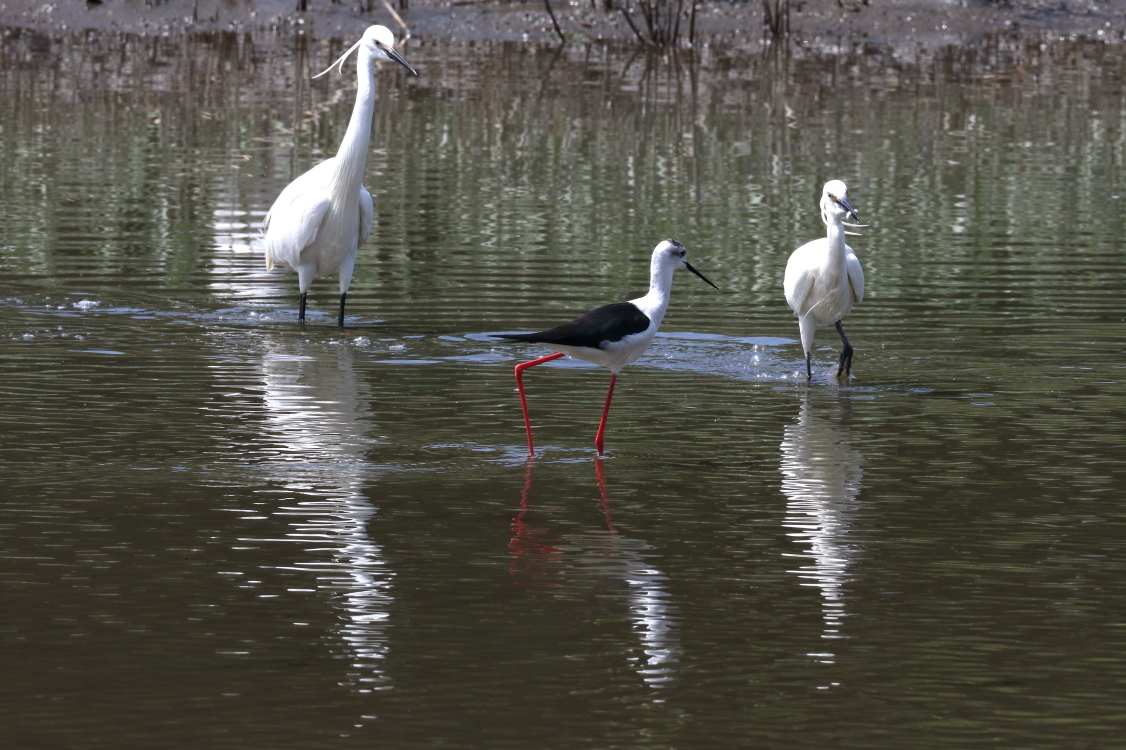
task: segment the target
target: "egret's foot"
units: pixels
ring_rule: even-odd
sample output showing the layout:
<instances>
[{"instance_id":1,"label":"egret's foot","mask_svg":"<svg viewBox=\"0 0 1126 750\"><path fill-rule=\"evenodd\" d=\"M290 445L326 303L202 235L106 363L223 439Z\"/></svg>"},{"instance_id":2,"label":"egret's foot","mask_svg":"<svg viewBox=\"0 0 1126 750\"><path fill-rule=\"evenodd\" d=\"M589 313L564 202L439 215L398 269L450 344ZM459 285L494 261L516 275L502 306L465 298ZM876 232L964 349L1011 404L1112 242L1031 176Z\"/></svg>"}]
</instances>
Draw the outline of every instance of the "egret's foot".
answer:
<instances>
[{"instance_id":1,"label":"egret's foot","mask_svg":"<svg viewBox=\"0 0 1126 750\"><path fill-rule=\"evenodd\" d=\"M839 321L834 325L841 338L843 346L839 361L839 366L837 372L837 378L846 378L850 375L853 352L854 351L843 329L841 322Z\"/></svg>"}]
</instances>

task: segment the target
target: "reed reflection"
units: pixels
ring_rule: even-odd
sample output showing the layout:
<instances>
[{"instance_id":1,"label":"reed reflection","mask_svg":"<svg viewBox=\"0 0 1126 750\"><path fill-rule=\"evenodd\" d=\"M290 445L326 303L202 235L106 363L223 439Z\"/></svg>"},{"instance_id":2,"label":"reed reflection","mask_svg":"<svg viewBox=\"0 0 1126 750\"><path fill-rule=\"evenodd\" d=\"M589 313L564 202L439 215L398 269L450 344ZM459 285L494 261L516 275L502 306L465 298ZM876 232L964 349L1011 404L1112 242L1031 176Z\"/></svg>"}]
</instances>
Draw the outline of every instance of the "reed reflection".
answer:
<instances>
[{"instance_id":1,"label":"reed reflection","mask_svg":"<svg viewBox=\"0 0 1126 750\"><path fill-rule=\"evenodd\" d=\"M614 525L610 496L601 459L595 458L594 466L602 521L597 528L589 528L574 536L556 535L549 526L535 526L528 519L531 508L529 501L533 480L534 461L527 462L519 510L512 523L513 535L509 543L511 558L509 569L516 585L529 591L550 587L583 586L594 579L597 599L601 602L604 592L625 605L637 645L628 649L623 656L648 687L661 688L674 680L681 650L676 625L678 616L667 589L668 578L654 563L659 557L645 541L625 536Z\"/></svg>"},{"instance_id":2,"label":"reed reflection","mask_svg":"<svg viewBox=\"0 0 1126 750\"><path fill-rule=\"evenodd\" d=\"M805 551L783 554L808 561L792 571L801 579L803 585L816 587L820 590L823 624L821 638L828 640L843 638L842 625L848 614L844 586L849 579L848 569L857 549L845 539L858 506L856 499L861 487L862 473L862 454L852 446L847 425L840 418L845 406L839 401L828 410L836 412L836 419L814 413L809 391L804 394L797 420L785 428L781 449L782 490L787 499L787 514L782 526L792 530L787 534ZM833 663L836 654L827 647L807 655L827 663Z\"/></svg>"},{"instance_id":3,"label":"reed reflection","mask_svg":"<svg viewBox=\"0 0 1126 750\"><path fill-rule=\"evenodd\" d=\"M332 635L343 644L343 655L351 664L343 683L364 692L391 687L382 665L389 649L387 633L393 575L384 559L381 547L372 540L367 528L376 511L364 493L378 471L365 457L376 441L371 435L370 395L362 392L353 370L354 352L344 343L334 347L335 352L308 351L306 342L268 343L261 365L266 422L264 432L279 446L269 463L270 479L294 493L292 505L282 506L275 515L284 516L291 527L286 539L303 546L310 558L296 562L291 569L312 574L318 590L327 593L340 621Z\"/></svg>"}]
</instances>

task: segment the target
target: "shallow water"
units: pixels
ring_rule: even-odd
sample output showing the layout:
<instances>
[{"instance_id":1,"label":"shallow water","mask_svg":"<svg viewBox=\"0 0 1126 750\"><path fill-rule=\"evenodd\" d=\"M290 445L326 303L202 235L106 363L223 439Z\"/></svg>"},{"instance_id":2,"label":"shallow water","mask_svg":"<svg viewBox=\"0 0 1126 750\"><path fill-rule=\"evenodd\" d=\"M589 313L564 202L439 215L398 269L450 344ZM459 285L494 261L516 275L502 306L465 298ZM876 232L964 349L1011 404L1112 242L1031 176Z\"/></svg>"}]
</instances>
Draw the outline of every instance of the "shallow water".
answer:
<instances>
[{"instance_id":1,"label":"shallow water","mask_svg":"<svg viewBox=\"0 0 1126 750\"><path fill-rule=\"evenodd\" d=\"M1086 42L1009 39L935 53L809 46L770 54L714 49L680 60L623 49L413 41L406 52L421 78L385 68L366 183L376 199L376 227L356 266L344 333L335 329L335 281L315 283L308 326L296 325L296 278L264 271L256 226L281 187L340 142L355 86L351 78L306 79L342 51L342 43L225 35L156 40L112 35L42 36L9 30L0 49L0 270L0 441L5 491L0 502L0 717L14 746L475 747L1105 747L1122 734L1126 637L1122 433L1126 331L1120 190L1126 138L1123 48ZM660 338L621 378L602 461L592 449L607 373L563 359L526 376L540 457L529 463L511 365L540 351L491 339L488 333L538 329L645 290L648 251L663 236L677 235L720 293L683 274ZM825 378L840 342L820 331L816 382L805 385L796 324L780 294L787 253L822 232L815 201L827 178L843 178L868 229L853 242L867 275L868 296L844 324L857 351L851 386Z\"/></svg>"}]
</instances>

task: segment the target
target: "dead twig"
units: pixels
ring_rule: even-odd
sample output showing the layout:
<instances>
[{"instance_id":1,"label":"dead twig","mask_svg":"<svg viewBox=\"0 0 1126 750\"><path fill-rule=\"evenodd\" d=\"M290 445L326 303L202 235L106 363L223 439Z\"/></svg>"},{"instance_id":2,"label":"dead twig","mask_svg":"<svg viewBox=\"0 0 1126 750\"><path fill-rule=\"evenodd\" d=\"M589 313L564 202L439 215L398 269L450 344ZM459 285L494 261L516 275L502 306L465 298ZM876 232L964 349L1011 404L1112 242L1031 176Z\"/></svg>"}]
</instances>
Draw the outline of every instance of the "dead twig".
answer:
<instances>
[{"instance_id":1,"label":"dead twig","mask_svg":"<svg viewBox=\"0 0 1126 750\"><path fill-rule=\"evenodd\" d=\"M789 0L763 0L763 12L764 26L774 38L790 34L790 17Z\"/></svg>"},{"instance_id":2,"label":"dead twig","mask_svg":"<svg viewBox=\"0 0 1126 750\"><path fill-rule=\"evenodd\" d=\"M629 1L627 0L626 4L622 8L622 12L628 24L642 44L646 44L647 43L634 23L629 13Z\"/></svg>"},{"instance_id":3,"label":"dead twig","mask_svg":"<svg viewBox=\"0 0 1126 750\"><path fill-rule=\"evenodd\" d=\"M410 38L410 33L409 29L403 20L387 0L381 0L381 1L385 7L393 17L398 24L402 27L406 38Z\"/></svg>"},{"instance_id":4,"label":"dead twig","mask_svg":"<svg viewBox=\"0 0 1126 750\"><path fill-rule=\"evenodd\" d=\"M566 39L562 31L554 13L549 0L544 0L546 8L552 21L554 28L562 43L566 44Z\"/></svg>"}]
</instances>

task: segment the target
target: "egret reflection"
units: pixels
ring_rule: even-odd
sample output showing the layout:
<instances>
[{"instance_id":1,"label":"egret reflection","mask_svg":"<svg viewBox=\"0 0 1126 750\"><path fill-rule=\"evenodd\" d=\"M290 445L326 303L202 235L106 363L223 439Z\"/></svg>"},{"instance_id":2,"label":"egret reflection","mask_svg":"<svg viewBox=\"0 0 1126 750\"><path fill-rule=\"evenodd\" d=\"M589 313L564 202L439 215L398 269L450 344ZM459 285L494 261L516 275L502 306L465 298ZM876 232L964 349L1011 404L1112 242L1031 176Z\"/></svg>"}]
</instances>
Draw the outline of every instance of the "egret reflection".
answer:
<instances>
[{"instance_id":1,"label":"egret reflection","mask_svg":"<svg viewBox=\"0 0 1126 750\"><path fill-rule=\"evenodd\" d=\"M791 531L787 534L805 551L784 554L807 561L792 572L803 581L803 585L816 587L820 590L823 622L822 639L842 639L842 623L847 614L844 586L848 580L848 570L856 549L847 539L851 521L858 507L856 499L861 487L862 473L860 452L851 446L848 428L843 422L815 414L806 392L797 420L785 428L781 449L782 490L787 499L787 512L783 525ZM836 655L826 647L808 655L831 664Z\"/></svg>"},{"instance_id":2,"label":"egret reflection","mask_svg":"<svg viewBox=\"0 0 1126 750\"><path fill-rule=\"evenodd\" d=\"M376 440L371 436L370 397L362 392L353 371L353 350L345 344L334 347L335 352L307 353L304 341L285 344L270 344L261 364L266 418L265 435L279 446L268 465L271 480L293 493L293 503L279 508L277 515L286 517L291 528L286 538L304 547L310 557L291 566L314 577L318 591L327 592L340 620L334 633L352 667L342 682L363 692L391 687L382 665L388 651L387 633L393 574L388 568L380 546L373 542L367 528L376 511L364 494L378 470L365 458Z\"/></svg>"},{"instance_id":3,"label":"egret reflection","mask_svg":"<svg viewBox=\"0 0 1126 750\"><path fill-rule=\"evenodd\" d=\"M528 461L519 512L513 521L514 536L508 545L512 559L510 567L518 585L528 590L582 584L578 577L595 580L598 602L607 594L625 604L637 645L626 652L625 659L648 687L660 688L674 680L681 650L676 625L678 617L667 588L668 577L654 564L659 557L648 543L624 535L614 526L609 490L605 480L602 460L595 457L595 469L602 520L601 528L588 529L574 536L553 535L549 528L529 525L528 518L533 463ZM568 581L568 573L576 574L572 580Z\"/></svg>"}]
</instances>

